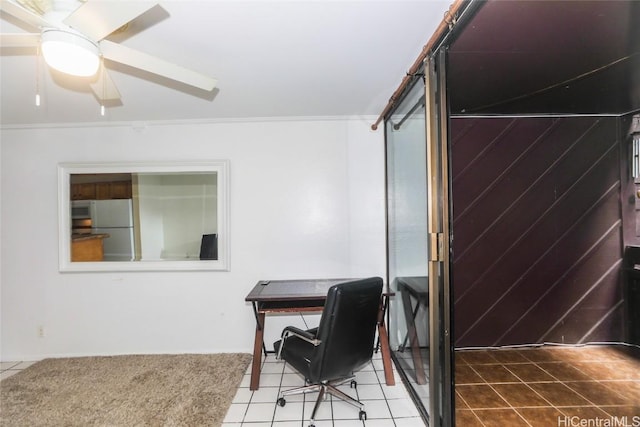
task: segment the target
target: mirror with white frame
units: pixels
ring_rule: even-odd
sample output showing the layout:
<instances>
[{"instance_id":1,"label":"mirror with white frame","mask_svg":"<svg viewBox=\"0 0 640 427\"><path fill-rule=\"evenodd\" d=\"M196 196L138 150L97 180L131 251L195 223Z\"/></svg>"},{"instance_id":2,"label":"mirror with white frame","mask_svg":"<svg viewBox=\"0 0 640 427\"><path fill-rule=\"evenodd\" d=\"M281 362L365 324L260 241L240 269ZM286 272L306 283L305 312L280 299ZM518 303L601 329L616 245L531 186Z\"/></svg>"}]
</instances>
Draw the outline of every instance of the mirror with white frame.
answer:
<instances>
[{"instance_id":1,"label":"mirror with white frame","mask_svg":"<svg viewBox=\"0 0 640 427\"><path fill-rule=\"evenodd\" d=\"M174 270L229 270L228 185L228 160L197 162L135 163L63 163L58 165L59 243L59 267L61 272L84 271L151 271Z\"/></svg>"}]
</instances>

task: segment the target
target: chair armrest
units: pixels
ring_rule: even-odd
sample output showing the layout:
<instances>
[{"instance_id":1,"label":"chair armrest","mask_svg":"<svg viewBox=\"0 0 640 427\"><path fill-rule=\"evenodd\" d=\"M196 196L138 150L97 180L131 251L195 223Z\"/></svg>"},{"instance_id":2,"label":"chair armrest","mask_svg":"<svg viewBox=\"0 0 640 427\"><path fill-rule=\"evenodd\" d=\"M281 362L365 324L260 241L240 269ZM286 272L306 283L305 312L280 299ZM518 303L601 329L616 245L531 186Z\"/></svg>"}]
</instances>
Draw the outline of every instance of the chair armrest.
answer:
<instances>
[{"instance_id":1,"label":"chair armrest","mask_svg":"<svg viewBox=\"0 0 640 427\"><path fill-rule=\"evenodd\" d=\"M290 335L293 335L316 346L318 346L322 341L318 340L313 332L317 331L317 328L307 331L301 329L293 326L288 326L283 329L282 338L283 340Z\"/></svg>"},{"instance_id":2,"label":"chair armrest","mask_svg":"<svg viewBox=\"0 0 640 427\"><path fill-rule=\"evenodd\" d=\"M293 326L288 326L284 328L281 337L281 343L276 356L276 359L281 359L281 354L286 342L286 339L290 336L295 336L305 341L310 343L315 346L318 346L321 342L320 340L316 339L315 334L317 328L307 331L301 329Z\"/></svg>"}]
</instances>

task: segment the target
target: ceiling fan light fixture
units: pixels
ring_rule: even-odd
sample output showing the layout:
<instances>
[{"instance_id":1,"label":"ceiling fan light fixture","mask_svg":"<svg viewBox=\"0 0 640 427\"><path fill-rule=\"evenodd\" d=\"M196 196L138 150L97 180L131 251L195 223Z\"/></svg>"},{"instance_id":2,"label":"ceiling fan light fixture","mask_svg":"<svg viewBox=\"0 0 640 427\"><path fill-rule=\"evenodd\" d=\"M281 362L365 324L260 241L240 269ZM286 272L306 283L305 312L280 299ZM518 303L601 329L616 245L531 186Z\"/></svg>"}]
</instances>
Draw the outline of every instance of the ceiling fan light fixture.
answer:
<instances>
[{"instance_id":1,"label":"ceiling fan light fixture","mask_svg":"<svg viewBox=\"0 0 640 427\"><path fill-rule=\"evenodd\" d=\"M74 32L56 29L49 29L42 32L42 42L41 44L42 54L47 64L51 67L61 72L76 76L86 77L95 75L98 70L100 62L100 51L97 45L90 40Z\"/></svg>"}]
</instances>

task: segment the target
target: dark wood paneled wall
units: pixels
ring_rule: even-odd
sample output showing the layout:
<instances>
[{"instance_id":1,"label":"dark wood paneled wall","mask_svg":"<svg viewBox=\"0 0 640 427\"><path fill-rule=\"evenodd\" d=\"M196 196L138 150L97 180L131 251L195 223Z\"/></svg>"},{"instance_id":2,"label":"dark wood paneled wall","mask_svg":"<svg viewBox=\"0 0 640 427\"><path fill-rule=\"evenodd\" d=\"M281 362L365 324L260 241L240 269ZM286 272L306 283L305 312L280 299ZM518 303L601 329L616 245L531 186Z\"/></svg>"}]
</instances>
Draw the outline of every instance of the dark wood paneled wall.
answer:
<instances>
[{"instance_id":1,"label":"dark wood paneled wall","mask_svg":"<svg viewBox=\"0 0 640 427\"><path fill-rule=\"evenodd\" d=\"M596 341L622 341L624 312L621 277L622 247L621 180L621 157L617 118L574 117L570 118L460 118L451 120L452 150L453 238L453 283L455 347L508 345L550 342L578 343Z\"/></svg>"}]
</instances>

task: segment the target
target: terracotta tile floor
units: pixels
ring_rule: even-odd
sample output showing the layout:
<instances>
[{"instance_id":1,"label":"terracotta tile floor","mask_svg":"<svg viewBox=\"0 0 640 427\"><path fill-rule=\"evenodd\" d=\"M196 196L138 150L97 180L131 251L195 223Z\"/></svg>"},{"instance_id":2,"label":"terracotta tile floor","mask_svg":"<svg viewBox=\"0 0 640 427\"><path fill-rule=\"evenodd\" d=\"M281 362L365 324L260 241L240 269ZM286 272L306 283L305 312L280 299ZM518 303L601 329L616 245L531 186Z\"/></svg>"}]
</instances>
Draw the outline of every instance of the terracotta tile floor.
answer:
<instances>
[{"instance_id":1,"label":"terracotta tile floor","mask_svg":"<svg viewBox=\"0 0 640 427\"><path fill-rule=\"evenodd\" d=\"M536 427L586 425L617 425L640 426L640 349L624 346L595 346L573 347L546 346L535 348L480 350L460 350L455 352L456 362L455 382L456 402L456 426L531 426Z\"/></svg>"}]
</instances>

